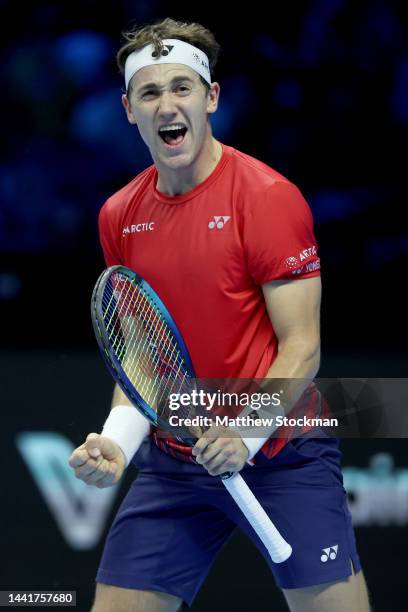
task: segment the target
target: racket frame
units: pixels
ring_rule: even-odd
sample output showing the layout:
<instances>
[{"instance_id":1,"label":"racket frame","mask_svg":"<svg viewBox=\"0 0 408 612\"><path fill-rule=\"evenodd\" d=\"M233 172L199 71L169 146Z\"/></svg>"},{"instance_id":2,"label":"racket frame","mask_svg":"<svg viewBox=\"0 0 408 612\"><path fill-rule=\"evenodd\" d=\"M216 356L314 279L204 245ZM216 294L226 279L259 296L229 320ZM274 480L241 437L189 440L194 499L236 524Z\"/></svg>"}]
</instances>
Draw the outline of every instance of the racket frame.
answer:
<instances>
[{"instance_id":1,"label":"racket frame","mask_svg":"<svg viewBox=\"0 0 408 612\"><path fill-rule=\"evenodd\" d=\"M116 265L108 268L101 274L93 290L91 301L91 318L98 346L112 376L117 382L124 393L132 403L136 404L153 425L158 426L157 419L157 413L147 404L134 387L122 367L111 345L105 326L99 323L104 320L102 298L106 284L114 274L122 274L125 280L138 285L159 312L175 337L177 341L181 356L186 367L184 369L187 378L196 378L192 362L183 339L168 310L160 298L147 282L135 272L122 265Z\"/></svg>"}]
</instances>

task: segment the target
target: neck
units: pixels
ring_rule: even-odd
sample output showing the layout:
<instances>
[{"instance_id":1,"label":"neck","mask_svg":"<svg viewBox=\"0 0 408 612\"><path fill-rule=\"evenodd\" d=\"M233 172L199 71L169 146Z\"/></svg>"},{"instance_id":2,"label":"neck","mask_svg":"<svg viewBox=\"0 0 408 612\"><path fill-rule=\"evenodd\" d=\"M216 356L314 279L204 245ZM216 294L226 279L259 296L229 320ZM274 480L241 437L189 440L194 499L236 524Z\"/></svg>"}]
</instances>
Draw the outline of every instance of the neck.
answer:
<instances>
[{"instance_id":1,"label":"neck","mask_svg":"<svg viewBox=\"0 0 408 612\"><path fill-rule=\"evenodd\" d=\"M220 160L222 153L222 145L210 135L206 139L197 157L190 166L173 170L157 165L158 177L156 189L160 192L170 196L181 195L190 191L205 180L212 172Z\"/></svg>"}]
</instances>

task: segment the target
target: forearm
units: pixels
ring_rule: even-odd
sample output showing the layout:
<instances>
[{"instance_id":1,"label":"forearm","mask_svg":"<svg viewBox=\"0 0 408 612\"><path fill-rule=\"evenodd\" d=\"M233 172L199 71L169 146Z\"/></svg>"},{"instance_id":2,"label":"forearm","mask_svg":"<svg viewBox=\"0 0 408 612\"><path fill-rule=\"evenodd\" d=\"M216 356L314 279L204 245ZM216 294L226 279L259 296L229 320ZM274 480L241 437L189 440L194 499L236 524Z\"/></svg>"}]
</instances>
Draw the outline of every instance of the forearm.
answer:
<instances>
[{"instance_id":1,"label":"forearm","mask_svg":"<svg viewBox=\"0 0 408 612\"><path fill-rule=\"evenodd\" d=\"M132 406L131 402L130 401L119 386L118 384L115 384L112 400L111 404L111 408L115 408L113 407L120 405L125 405Z\"/></svg>"},{"instance_id":2,"label":"forearm","mask_svg":"<svg viewBox=\"0 0 408 612\"><path fill-rule=\"evenodd\" d=\"M255 412L257 417L268 419L272 416L287 416L291 411L307 387L311 383L318 371L320 363L320 345L317 341L308 343L292 341L280 344L278 354L276 358L266 374L265 379L260 383L261 391L270 395L279 394L280 402L279 406L268 406ZM253 429L249 431L240 432L243 440L249 451L249 460L253 457L266 440L278 429L275 418L273 424L258 430Z\"/></svg>"},{"instance_id":3,"label":"forearm","mask_svg":"<svg viewBox=\"0 0 408 612\"><path fill-rule=\"evenodd\" d=\"M286 342L280 342L278 348L278 355L267 372L265 378L278 378L285 379L296 378L298 379L303 378L307 379L315 377L319 369L320 363L320 341L311 339L310 341L301 341L290 340Z\"/></svg>"}]
</instances>

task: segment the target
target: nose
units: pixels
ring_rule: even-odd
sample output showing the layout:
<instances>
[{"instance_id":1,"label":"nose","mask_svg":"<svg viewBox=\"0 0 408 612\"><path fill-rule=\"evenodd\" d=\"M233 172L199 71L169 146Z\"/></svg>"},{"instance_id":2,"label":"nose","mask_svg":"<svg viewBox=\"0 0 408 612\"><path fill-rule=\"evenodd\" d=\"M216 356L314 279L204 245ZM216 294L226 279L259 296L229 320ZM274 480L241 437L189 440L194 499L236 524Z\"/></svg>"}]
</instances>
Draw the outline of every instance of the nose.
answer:
<instances>
[{"instance_id":1,"label":"nose","mask_svg":"<svg viewBox=\"0 0 408 612\"><path fill-rule=\"evenodd\" d=\"M177 109L175 108L174 99L171 92L167 91L163 91L161 94L159 104L159 112L164 115L172 115L176 113Z\"/></svg>"}]
</instances>

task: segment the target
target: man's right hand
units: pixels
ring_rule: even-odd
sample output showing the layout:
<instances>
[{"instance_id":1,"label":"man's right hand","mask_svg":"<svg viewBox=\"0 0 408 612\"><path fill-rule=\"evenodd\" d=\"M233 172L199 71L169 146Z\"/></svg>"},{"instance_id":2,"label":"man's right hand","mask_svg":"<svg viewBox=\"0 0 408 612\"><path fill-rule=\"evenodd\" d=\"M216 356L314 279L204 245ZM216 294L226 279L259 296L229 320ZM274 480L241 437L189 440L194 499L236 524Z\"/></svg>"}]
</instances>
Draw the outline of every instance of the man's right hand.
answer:
<instances>
[{"instance_id":1,"label":"man's right hand","mask_svg":"<svg viewBox=\"0 0 408 612\"><path fill-rule=\"evenodd\" d=\"M120 447L111 439L92 432L86 437L86 442L74 450L69 460L69 465L74 469L76 477L82 480L87 484L102 488L111 486L117 482L122 476L126 466L126 462L124 454Z\"/></svg>"}]
</instances>

